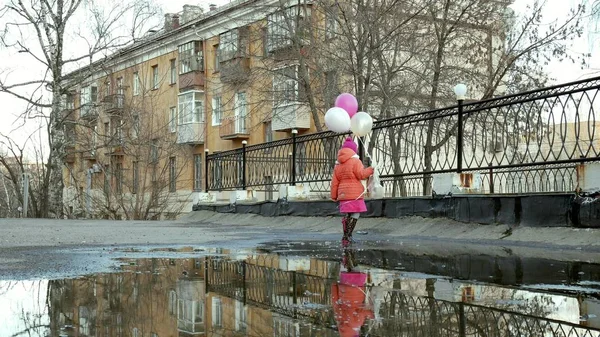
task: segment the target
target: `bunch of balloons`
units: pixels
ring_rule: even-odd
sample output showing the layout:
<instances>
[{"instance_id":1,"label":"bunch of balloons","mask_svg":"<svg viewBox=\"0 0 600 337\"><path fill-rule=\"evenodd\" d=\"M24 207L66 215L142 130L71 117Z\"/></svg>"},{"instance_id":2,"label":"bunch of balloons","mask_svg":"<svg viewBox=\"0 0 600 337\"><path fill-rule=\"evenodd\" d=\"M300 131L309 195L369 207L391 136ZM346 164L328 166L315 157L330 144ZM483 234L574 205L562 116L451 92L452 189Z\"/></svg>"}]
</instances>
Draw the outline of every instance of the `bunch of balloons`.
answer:
<instances>
[{"instance_id":1,"label":"bunch of balloons","mask_svg":"<svg viewBox=\"0 0 600 337\"><path fill-rule=\"evenodd\" d=\"M360 137L365 136L371 132L373 125L373 121L370 115L365 112L358 112L358 103L356 98L350 93L343 93L336 98L335 107L330 108L325 115L325 125L332 131L342 133L352 131L355 135Z\"/></svg>"}]
</instances>

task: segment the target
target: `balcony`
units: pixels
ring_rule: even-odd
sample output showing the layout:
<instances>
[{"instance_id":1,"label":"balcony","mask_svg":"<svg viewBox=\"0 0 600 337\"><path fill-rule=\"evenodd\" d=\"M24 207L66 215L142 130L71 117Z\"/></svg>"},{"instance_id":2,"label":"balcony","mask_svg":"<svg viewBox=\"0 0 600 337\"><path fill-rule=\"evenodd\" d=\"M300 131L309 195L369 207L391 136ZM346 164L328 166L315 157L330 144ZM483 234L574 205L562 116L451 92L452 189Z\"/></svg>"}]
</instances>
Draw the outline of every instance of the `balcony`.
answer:
<instances>
[{"instance_id":1,"label":"balcony","mask_svg":"<svg viewBox=\"0 0 600 337\"><path fill-rule=\"evenodd\" d=\"M221 61L219 73L220 73L220 79L222 83L242 83L248 80L250 73L250 60L248 57L238 56L225 61Z\"/></svg>"},{"instance_id":2,"label":"balcony","mask_svg":"<svg viewBox=\"0 0 600 337\"><path fill-rule=\"evenodd\" d=\"M112 139L108 144L108 151L107 155L114 156L120 156L124 155L124 140L122 139Z\"/></svg>"},{"instance_id":3,"label":"balcony","mask_svg":"<svg viewBox=\"0 0 600 337\"><path fill-rule=\"evenodd\" d=\"M272 125L272 131L286 131L294 129L309 129L311 124L311 115L309 106L300 102L293 102L273 108Z\"/></svg>"},{"instance_id":4,"label":"balcony","mask_svg":"<svg viewBox=\"0 0 600 337\"><path fill-rule=\"evenodd\" d=\"M183 124L178 125L177 130L177 144L183 144L196 145L204 143L205 135L205 122L196 122Z\"/></svg>"},{"instance_id":5,"label":"balcony","mask_svg":"<svg viewBox=\"0 0 600 337\"><path fill-rule=\"evenodd\" d=\"M98 113L97 106L94 104L86 104L80 107L80 116L82 119L89 120L94 120L98 117Z\"/></svg>"},{"instance_id":6,"label":"balcony","mask_svg":"<svg viewBox=\"0 0 600 337\"><path fill-rule=\"evenodd\" d=\"M219 129L220 138L225 140L242 139L249 139L249 133L247 121L249 119L245 116L234 116L222 119L220 128Z\"/></svg>"},{"instance_id":7,"label":"balcony","mask_svg":"<svg viewBox=\"0 0 600 337\"><path fill-rule=\"evenodd\" d=\"M114 95L109 95L105 97L103 101L104 105L104 111L109 114L113 113L117 113L121 112L124 107L125 100L125 96L122 94L112 94Z\"/></svg>"},{"instance_id":8,"label":"balcony","mask_svg":"<svg viewBox=\"0 0 600 337\"><path fill-rule=\"evenodd\" d=\"M204 71L200 70L192 71L183 74L179 74L179 91L181 92L189 90L203 90L205 83L205 76Z\"/></svg>"}]
</instances>

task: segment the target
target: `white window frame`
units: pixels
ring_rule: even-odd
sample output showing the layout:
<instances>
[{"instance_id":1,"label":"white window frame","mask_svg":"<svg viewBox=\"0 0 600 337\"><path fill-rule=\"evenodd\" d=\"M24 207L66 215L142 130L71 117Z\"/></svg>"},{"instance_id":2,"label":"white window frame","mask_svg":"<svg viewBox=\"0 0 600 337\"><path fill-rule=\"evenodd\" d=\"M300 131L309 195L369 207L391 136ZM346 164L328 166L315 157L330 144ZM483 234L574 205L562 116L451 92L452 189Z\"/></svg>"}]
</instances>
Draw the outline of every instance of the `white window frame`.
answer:
<instances>
[{"instance_id":1,"label":"white window frame","mask_svg":"<svg viewBox=\"0 0 600 337\"><path fill-rule=\"evenodd\" d=\"M98 96L98 91L97 86L92 84L84 87L81 90L80 102L81 112L81 116L85 116L91 113L93 106L97 104Z\"/></svg>"},{"instance_id":2,"label":"white window frame","mask_svg":"<svg viewBox=\"0 0 600 337\"><path fill-rule=\"evenodd\" d=\"M235 96L234 105L235 125L234 125L236 133L246 133L246 118L248 115L248 103L247 96L246 92L242 91L240 92L236 92Z\"/></svg>"},{"instance_id":3,"label":"white window frame","mask_svg":"<svg viewBox=\"0 0 600 337\"><path fill-rule=\"evenodd\" d=\"M171 133L175 133L177 130L177 107L175 106L171 107L170 106L169 115L169 123L168 121L169 126L169 130Z\"/></svg>"},{"instance_id":4,"label":"white window frame","mask_svg":"<svg viewBox=\"0 0 600 337\"><path fill-rule=\"evenodd\" d=\"M229 31L221 34L220 33L219 40L219 46L218 44L219 51L218 56L219 54L219 61L226 61L236 57L239 49L239 33L238 29L233 29Z\"/></svg>"},{"instance_id":5,"label":"white window frame","mask_svg":"<svg viewBox=\"0 0 600 337\"><path fill-rule=\"evenodd\" d=\"M177 80L177 63L176 59L171 59L170 62L170 84L175 84Z\"/></svg>"},{"instance_id":6,"label":"white window frame","mask_svg":"<svg viewBox=\"0 0 600 337\"><path fill-rule=\"evenodd\" d=\"M194 172L193 190L197 191L201 191L202 189L202 177L203 165L202 154L194 154L193 156Z\"/></svg>"},{"instance_id":7,"label":"white window frame","mask_svg":"<svg viewBox=\"0 0 600 337\"><path fill-rule=\"evenodd\" d=\"M195 123L200 123L204 122L204 93L200 91L189 91L178 95L178 125L181 125Z\"/></svg>"},{"instance_id":8,"label":"white window frame","mask_svg":"<svg viewBox=\"0 0 600 337\"><path fill-rule=\"evenodd\" d=\"M139 74L138 72L134 72L133 75L133 95L136 96L140 94L140 79Z\"/></svg>"},{"instance_id":9,"label":"white window frame","mask_svg":"<svg viewBox=\"0 0 600 337\"><path fill-rule=\"evenodd\" d=\"M155 90L159 89L160 85L160 82L158 65L154 65L153 67L152 65L152 89Z\"/></svg>"},{"instance_id":10,"label":"white window frame","mask_svg":"<svg viewBox=\"0 0 600 337\"><path fill-rule=\"evenodd\" d=\"M245 305L240 301L236 300L235 303L235 331L242 332L246 331L247 327L247 309Z\"/></svg>"},{"instance_id":11,"label":"white window frame","mask_svg":"<svg viewBox=\"0 0 600 337\"><path fill-rule=\"evenodd\" d=\"M186 43L178 47L179 59L179 75L195 71L204 71L204 61L203 52L202 48L201 41L195 40Z\"/></svg>"},{"instance_id":12,"label":"white window frame","mask_svg":"<svg viewBox=\"0 0 600 337\"><path fill-rule=\"evenodd\" d=\"M292 37L299 28L293 26L296 22L296 11L298 11L299 5L295 5L282 10L278 11L267 16L267 51L271 52L277 49L288 46L292 44ZM298 23L302 20L311 20L312 13L310 7L306 7L301 9L300 7ZM289 30L287 20L293 20L292 31ZM306 10L307 18L302 17Z\"/></svg>"},{"instance_id":13,"label":"white window frame","mask_svg":"<svg viewBox=\"0 0 600 337\"><path fill-rule=\"evenodd\" d=\"M223 309L221 299L213 296L212 301L212 319L211 321L212 327L222 327L223 325Z\"/></svg>"},{"instance_id":14,"label":"white window frame","mask_svg":"<svg viewBox=\"0 0 600 337\"><path fill-rule=\"evenodd\" d=\"M296 104L299 100L298 65L291 65L283 67L274 70L273 85L273 103L274 107L281 107ZM288 69L294 67L293 73L296 78L293 78L284 73Z\"/></svg>"},{"instance_id":15,"label":"white window frame","mask_svg":"<svg viewBox=\"0 0 600 337\"><path fill-rule=\"evenodd\" d=\"M221 125L222 121L223 114L222 113L222 100L221 96L213 96L212 101L212 126L216 126Z\"/></svg>"}]
</instances>

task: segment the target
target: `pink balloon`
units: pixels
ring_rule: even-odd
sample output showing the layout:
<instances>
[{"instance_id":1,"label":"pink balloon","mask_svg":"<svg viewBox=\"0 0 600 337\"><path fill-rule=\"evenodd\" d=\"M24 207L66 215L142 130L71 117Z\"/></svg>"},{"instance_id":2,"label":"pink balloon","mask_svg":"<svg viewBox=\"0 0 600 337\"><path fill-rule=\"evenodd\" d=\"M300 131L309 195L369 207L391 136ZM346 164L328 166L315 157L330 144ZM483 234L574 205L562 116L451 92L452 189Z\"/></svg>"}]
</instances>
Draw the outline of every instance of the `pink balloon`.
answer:
<instances>
[{"instance_id":1,"label":"pink balloon","mask_svg":"<svg viewBox=\"0 0 600 337\"><path fill-rule=\"evenodd\" d=\"M348 93L341 93L336 99L335 103L335 107L339 107L343 109L349 114L350 118L351 118L357 113L358 109L358 104L357 100L352 94Z\"/></svg>"}]
</instances>

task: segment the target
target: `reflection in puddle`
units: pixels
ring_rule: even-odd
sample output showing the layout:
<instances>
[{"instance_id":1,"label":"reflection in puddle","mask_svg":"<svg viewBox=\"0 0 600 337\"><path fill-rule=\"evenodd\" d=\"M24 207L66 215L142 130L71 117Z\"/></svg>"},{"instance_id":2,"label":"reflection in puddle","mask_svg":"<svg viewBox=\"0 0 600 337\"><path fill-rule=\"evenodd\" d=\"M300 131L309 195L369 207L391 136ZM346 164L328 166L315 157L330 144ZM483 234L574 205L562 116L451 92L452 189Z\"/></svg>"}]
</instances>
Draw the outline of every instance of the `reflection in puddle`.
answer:
<instances>
[{"instance_id":1,"label":"reflection in puddle","mask_svg":"<svg viewBox=\"0 0 600 337\"><path fill-rule=\"evenodd\" d=\"M409 270L389 270L361 260L359 252L348 249L337 259L257 253L252 251L207 251L195 258L181 259L154 258L131 260L123 260L118 272L93 275L72 279L22 282L0 281L0 336L134 336L138 337L197 336L473 336L600 336L600 301L593 298L598 280L587 280L573 286L532 284L522 287L470 281ZM398 260L396 264L407 264L407 260Z\"/></svg>"}]
</instances>

